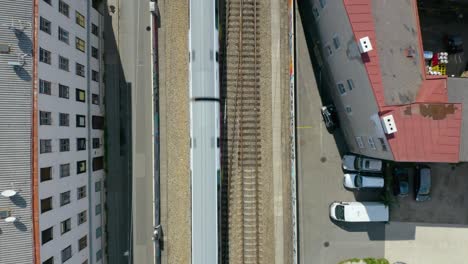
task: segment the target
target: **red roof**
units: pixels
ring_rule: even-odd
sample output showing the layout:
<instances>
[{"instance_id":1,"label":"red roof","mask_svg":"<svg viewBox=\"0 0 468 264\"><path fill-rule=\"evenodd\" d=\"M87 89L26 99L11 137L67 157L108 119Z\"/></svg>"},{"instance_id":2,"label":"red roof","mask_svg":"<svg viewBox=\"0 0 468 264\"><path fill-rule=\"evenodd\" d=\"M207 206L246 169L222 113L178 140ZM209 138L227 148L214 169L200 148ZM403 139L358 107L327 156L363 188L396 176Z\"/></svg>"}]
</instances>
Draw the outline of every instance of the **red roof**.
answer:
<instances>
[{"instance_id":1,"label":"red roof","mask_svg":"<svg viewBox=\"0 0 468 264\"><path fill-rule=\"evenodd\" d=\"M392 114L394 118L397 132L387 136L395 161L436 162L459 162L459 147L461 132L462 104L448 104L447 87L446 77L435 77L425 76L418 93L415 103L407 105L389 106L385 104L384 92L375 31L375 27L372 9L372 0L343 0L356 41L366 36L370 38L373 50L362 55L363 60L375 98L380 111L380 116ZM423 51L421 37L419 35L419 57L423 60ZM412 0L416 18L419 26L416 2Z\"/></svg>"}]
</instances>

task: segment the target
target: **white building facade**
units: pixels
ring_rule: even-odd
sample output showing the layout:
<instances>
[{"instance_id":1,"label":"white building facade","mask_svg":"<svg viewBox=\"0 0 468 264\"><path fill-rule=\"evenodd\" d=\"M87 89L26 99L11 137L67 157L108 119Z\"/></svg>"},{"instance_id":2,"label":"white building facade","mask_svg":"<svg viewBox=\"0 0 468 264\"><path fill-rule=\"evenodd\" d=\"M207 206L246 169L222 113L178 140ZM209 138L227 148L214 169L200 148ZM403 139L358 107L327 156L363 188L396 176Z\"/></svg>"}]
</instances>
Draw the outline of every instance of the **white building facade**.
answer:
<instances>
[{"instance_id":1,"label":"white building facade","mask_svg":"<svg viewBox=\"0 0 468 264\"><path fill-rule=\"evenodd\" d=\"M37 70L38 93L37 97L38 125L39 212L40 256L42 264L61 263L80 264L105 263L105 234L104 181L105 177L104 164L104 89L102 81L103 19L101 14L94 8L90 0L39 0L37 48L38 63Z\"/></svg>"}]
</instances>

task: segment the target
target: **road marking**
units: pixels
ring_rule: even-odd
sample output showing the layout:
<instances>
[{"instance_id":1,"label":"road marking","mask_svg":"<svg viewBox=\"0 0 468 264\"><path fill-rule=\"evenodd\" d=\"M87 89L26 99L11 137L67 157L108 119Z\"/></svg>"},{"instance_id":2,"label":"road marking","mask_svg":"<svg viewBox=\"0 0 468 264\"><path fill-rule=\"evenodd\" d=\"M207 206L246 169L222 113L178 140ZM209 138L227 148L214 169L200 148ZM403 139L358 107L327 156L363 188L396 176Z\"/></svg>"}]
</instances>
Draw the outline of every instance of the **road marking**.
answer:
<instances>
[{"instance_id":1,"label":"road marking","mask_svg":"<svg viewBox=\"0 0 468 264\"><path fill-rule=\"evenodd\" d=\"M304 129L313 128L313 126L296 126L297 129Z\"/></svg>"}]
</instances>

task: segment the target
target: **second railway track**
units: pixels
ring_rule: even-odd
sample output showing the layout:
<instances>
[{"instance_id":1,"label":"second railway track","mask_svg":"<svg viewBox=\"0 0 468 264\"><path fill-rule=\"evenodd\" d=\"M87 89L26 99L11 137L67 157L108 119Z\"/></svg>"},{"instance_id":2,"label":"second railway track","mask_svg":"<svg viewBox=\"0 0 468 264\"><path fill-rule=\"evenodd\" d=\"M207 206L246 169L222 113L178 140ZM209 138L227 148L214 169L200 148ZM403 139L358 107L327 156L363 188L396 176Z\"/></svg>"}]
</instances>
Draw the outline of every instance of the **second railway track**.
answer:
<instances>
[{"instance_id":1,"label":"second railway track","mask_svg":"<svg viewBox=\"0 0 468 264\"><path fill-rule=\"evenodd\" d=\"M227 131L226 154L225 158L228 180L229 226L229 263L262 263L262 241L261 237L262 231L261 209L263 204L261 190L262 183L261 170L261 125L260 84L259 80L261 62L259 54L259 21L258 10L260 6L257 0L227 0L226 5L226 59L225 63L226 75L225 122Z\"/></svg>"}]
</instances>

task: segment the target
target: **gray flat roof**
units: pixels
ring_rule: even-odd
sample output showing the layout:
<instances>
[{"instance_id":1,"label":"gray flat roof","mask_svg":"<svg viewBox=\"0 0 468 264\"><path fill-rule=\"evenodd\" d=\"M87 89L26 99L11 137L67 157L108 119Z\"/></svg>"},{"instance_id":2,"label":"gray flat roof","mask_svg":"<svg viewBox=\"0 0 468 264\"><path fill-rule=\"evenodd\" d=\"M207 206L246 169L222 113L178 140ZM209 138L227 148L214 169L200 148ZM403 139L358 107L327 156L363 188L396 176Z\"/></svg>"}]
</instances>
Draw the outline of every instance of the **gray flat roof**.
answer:
<instances>
[{"instance_id":1,"label":"gray flat roof","mask_svg":"<svg viewBox=\"0 0 468 264\"><path fill-rule=\"evenodd\" d=\"M401 0L384 1L378 0L372 0L373 17L375 22L378 51L383 82L385 102L388 105L407 104L415 101L423 78L423 74L421 65L419 35L419 28L418 19L411 1ZM412 49L414 52L414 57L407 57L408 49Z\"/></svg>"}]
</instances>

